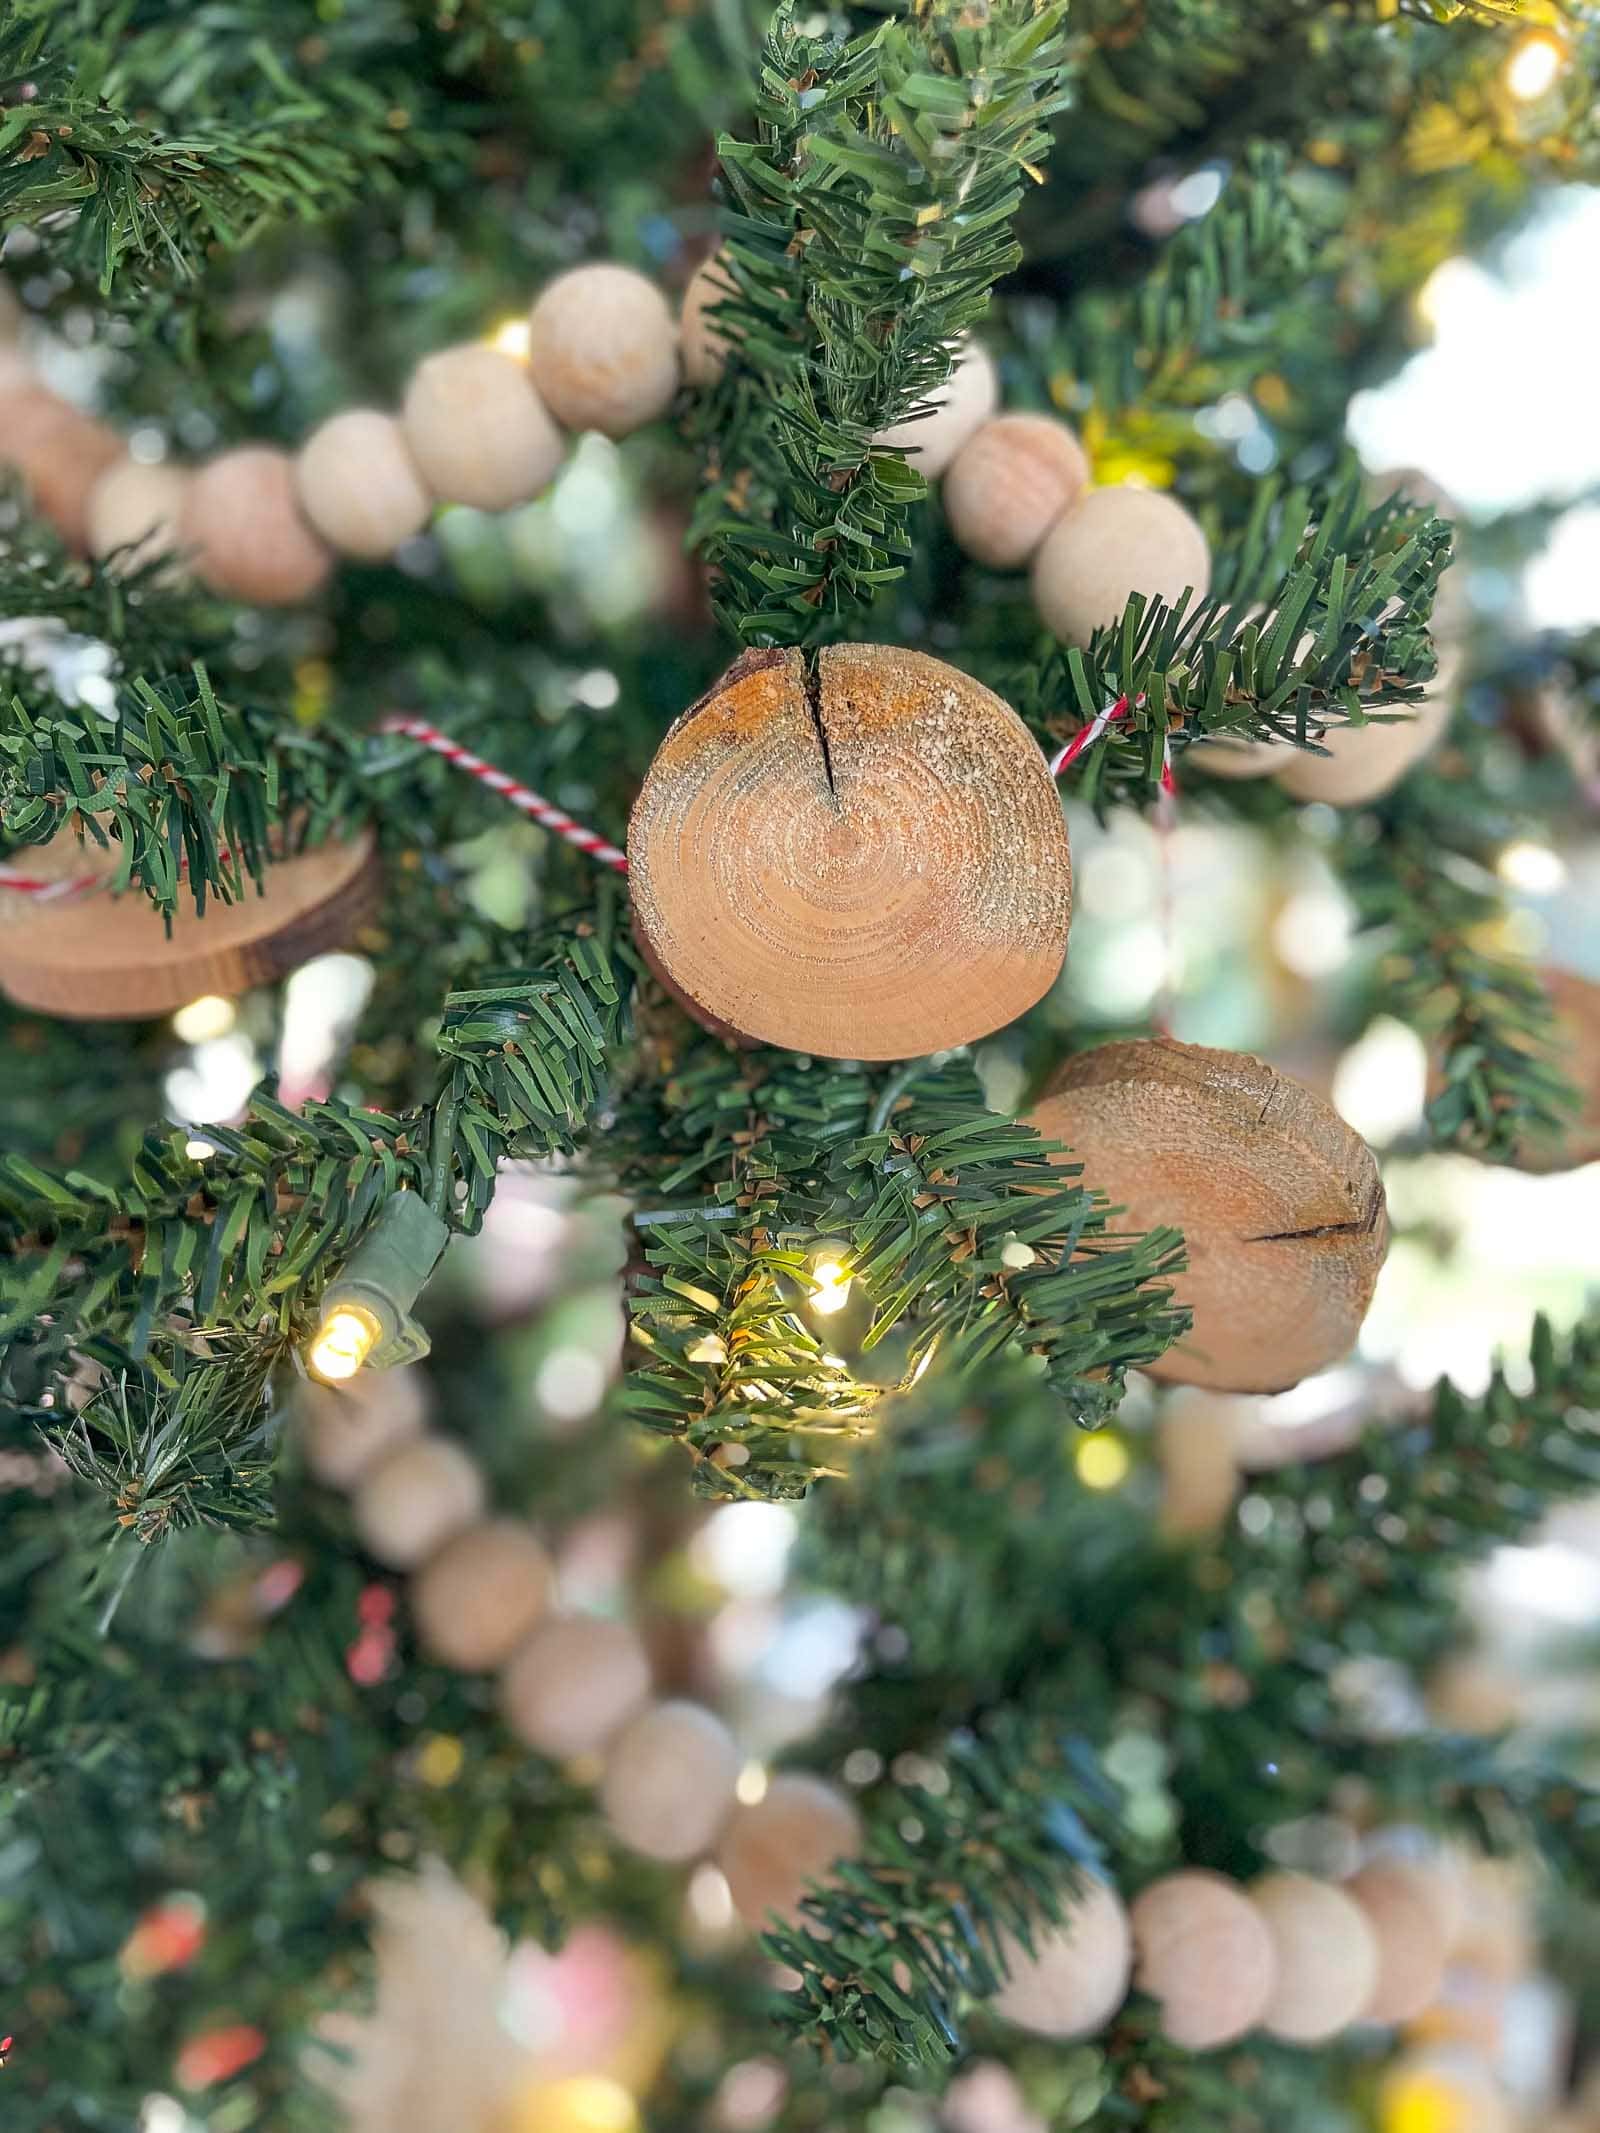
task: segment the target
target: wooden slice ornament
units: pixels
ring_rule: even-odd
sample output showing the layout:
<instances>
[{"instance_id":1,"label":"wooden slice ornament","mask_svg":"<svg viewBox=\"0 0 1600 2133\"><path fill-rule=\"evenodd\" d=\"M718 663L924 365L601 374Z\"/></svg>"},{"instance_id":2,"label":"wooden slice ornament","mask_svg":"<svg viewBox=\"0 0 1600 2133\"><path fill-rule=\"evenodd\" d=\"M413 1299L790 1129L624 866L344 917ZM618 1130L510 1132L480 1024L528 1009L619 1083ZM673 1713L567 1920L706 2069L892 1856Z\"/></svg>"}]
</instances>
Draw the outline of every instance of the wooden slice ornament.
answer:
<instances>
[{"instance_id":1,"label":"wooden slice ornament","mask_svg":"<svg viewBox=\"0 0 1600 2133\"><path fill-rule=\"evenodd\" d=\"M648 772L632 816L628 848L636 933L650 965L701 1022L742 1038L824 1057L880 1060L911 1057L974 1041L1011 1022L1050 989L1065 959L1071 900L1070 856L1061 806L1042 753L1014 711L971 678L919 652L871 645L825 648L811 671L797 650L748 652L669 732Z\"/></svg>"},{"instance_id":2,"label":"wooden slice ornament","mask_svg":"<svg viewBox=\"0 0 1600 2133\"><path fill-rule=\"evenodd\" d=\"M203 916L186 904L173 916L171 930L139 889L113 896L101 885L47 899L0 890L0 990L19 1005L61 1018L83 1020L147 1019L168 1013L205 994L230 995L282 977L313 956L343 945L377 902L380 879L372 834L365 830L349 841L327 842L268 866L261 894L247 878L230 904L209 897ZM26 863L38 878L104 879L115 871L116 856L70 833L11 856L13 867Z\"/></svg>"},{"instance_id":3,"label":"wooden slice ornament","mask_svg":"<svg viewBox=\"0 0 1600 2133\"><path fill-rule=\"evenodd\" d=\"M1029 1118L1043 1136L1068 1144L1088 1183L1103 1190L1119 1210L1113 1227L1142 1231L1169 1224L1184 1232L1189 1265L1175 1283L1176 1297L1193 1311L1193 1331L1148 1368L1156 1377L1235 1392L1283 1390L1341 1357L1353 1343L1369 1303L1390 1237L1377 1163L1364 1142L1320 1099L1255 1057L1160 1039L1104 1045L1067 1061Z\"/></svg>"}]
</instances>

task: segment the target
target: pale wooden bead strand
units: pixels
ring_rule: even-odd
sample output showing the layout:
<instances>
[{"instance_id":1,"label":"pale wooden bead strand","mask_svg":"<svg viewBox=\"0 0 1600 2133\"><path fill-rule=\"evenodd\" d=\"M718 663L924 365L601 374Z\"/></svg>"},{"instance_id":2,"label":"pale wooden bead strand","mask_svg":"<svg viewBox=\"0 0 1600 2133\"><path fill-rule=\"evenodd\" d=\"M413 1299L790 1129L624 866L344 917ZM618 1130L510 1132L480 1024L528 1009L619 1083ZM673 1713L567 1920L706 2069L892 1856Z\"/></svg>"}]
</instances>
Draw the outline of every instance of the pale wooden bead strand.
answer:
<instances>
[{"instance_id":1,"label":"pale wooden bead strand","mask_svg":"<svg viewBox=\"0 0 1600 2133\"><path fill-rule=\"evenodd\" d=\"M431 499L397 420L375 409L353 408L332 416L315 430L300 450L296 472L301 509L318 533L339 551L368 561L385 557L421 530L430 515Z\"/></svg>"},{"instance_id":2,"label":"pale wooden bead strand","mask_svg":"<svg viewBox=\"0 0 1600 2133\"><path fill-rule=\"evenodd\" d=\"M468 1525L431 1556L413 1578L411 1599L421 1641L431 1656L462 1672L482 1672L501 1666L549 1608L554 1582L552 1567L542 1547L528 1526L512 1519L492 1519Z\"/></svg>"},{"instance_id":3,"label":"pale wooden bead strand","mask_svg":"<svg viewBox=\"0 0 1600 2133\"><path fill-rule=\"evenodd\" d=\"M733 1810L741 1759L732 1735L718 1718L695 1703L671 1701L650 1705L623 1728L608 1750L600 1788L601 1807L616 1837L642 1856L667 1863L685 1863L711 1848Z\"/></svg>"},{"instance_id":4,"label":"pale wooden bead strand","mask_svg":"<svg viewBox=\"0 0 1600 2133\"><path fill-rule=\"evenodd\" d=\"M995 414L999 398L999 377L992 359L979 343L966 339L955 346L951 372L947 382L932 395L929 414L906 419L877 433L873 441L877 446L905 448L908 462L930 481L942 477L965 446Z\"/></svg>"},{"instance_id":5,"label":"pale wooden bead strand","mask_svg":"<svg viewBox=\"0 0 1600 2133\"><path fill-rule=\"evenodd\" d=\"M332 554L301 517L295 491L293 463L285 453L266 446L248 446L223 453L198 470L188 490L180 530L180 544L193 548L195 572L209 588L228 596L263 605L292 604L311 597L325 582L332 564Z\"/></svg>"},{"instance_id":6,"label":"pale wooden bead strand","mask_svg":"<svg viewBox=\"0 0 1600 2133\"><path fill-rule=\"evenodd\" d=\"M530 313L529 367L534 384L556 419L572 431L595 430L617 439L666 413L679 386L680 366L677 327L663 293L643 275L617 264L597 263L572 269L559 277L540 294Z\"/></svg>"},{"instance_id":7,"label":"pale wooden bead strand","mask_svg":"<svg viewBox=\"0 0 1600 2133\"><path fill-rule=\"evenodd\" d=\"M772 1777L761 1800L736 1808L719 1845L715 1860L728 1882L736 1910L747 1924L759 1928L773 1913L786 1922L794 1922L807 1883L822 1877L835 1863L857 1855L864 1839L861 1819L854 1805L830 1783L804 1773L781 1773Z\"/></svg>"},{"instance_id":8,"label":"pale wooden bead strand","mask_svg":"<svg viewBox=\"0 0 1600 2133\"><path fill-rule=\"evenodd\" d=\"M487 345L466 344L428 356L417 366L407 387L401 421L410 453L437 500L498 513L534 499L550 485L564 457L568 440L537 393L525 364Z\"/></svg>"},{"instance_id":9,"label":"pale wooden bead strand","mask_svg":"<svg viewBox=\"0 0 1600 2133\"><path fill-rule=\"evenodd\" d=\"M1271 1934L1276 1962L1275 1983L1261 2020L1268 2032L1284 2041L1309 2045L1326 2042L1362 2016L1380 1982L1378 1944L1365 1913L1344 1890L1301 1874L1274 1871L1257 1880L1250 1893Z\"/></svg>"},{"instance_id":10,"label":"pale wooden bead strand","mask_svg":"<svg viewBox=\"0 0 1600 2133\"><path fill-rule=\"evenodd\" d=\"M1162 2031L1173 2043L1191 2051L1208 2051L1236 2041L1259 2023L1273 1994L1278 1974L1273 1939L1265 1918L1241 1887L1220 1875L1200 1870L1185 1870L1161 1878L1145 1889L1131 1907L1130 1917L1137 1958L1135 1986L1160 2002Z\"/></svg>"},{"instance_id":11,"label":"pale wooden bead strand","mask_svg":"<svg viewBox=\"0 0 1600 2133\"><path fill-rule=\"evenodd\" d=\"M481 1515L485 1500L484 1477L469 1455L454 1443L430 1434L401 1445L359 1476L353 1498L354 1521L366 1547L379 1561L394 1569L412 1569Z\"/></svg>"},{"instance_id":12,"label":"pale wooden bead strand","mask_svg":"<svg viewBox=\"0 0 1600 2133\"><path fill-rule=\"evenodd\" d=\"M124 457L101 476L89 493L86 512L89 550L98 559L120 550L130 551L118 559L118 569L139 569L170 553L179 545L180 527L191 476L184 468L165 463L145 465Z\"/></svg>"},{"instance_id":13,"label":"pale wooden bead strand","mask_svg":"<svg viewBox=\"0 0 1600 2133\"><path fill-rule=\"evenodd\" d=\"M1063 2041L1085 2038L1101 2030L1125 2000L1132 1966L1133 1946L1129 1917L1115 1888L1094 1878L1072 1899L1059 1926L1040 1925L1035 1931L1033 1955L1008 1933L1001 1936L1001 1952L1009 1976L991 2003L998 2014L1021 2028Z\"/></svg>"},{"instance_id":14,"label":"pale wooden bead strand","mask_svg":"<svg viewBox=\"0 0 1600 2133\"><path fill-rule=\"evenodd\" d=\"M1096 629L1116 623L1134 592L1174 606L1187 588L1202 601L1210 586L1210 554L1204 533L1181 505L1165 494L1127 485L1093 490L1053 526L1033 557L1031 581L1035 605L1046 627L1065 642L1085 646Z\"/></svg>"},{"instance_id":15,"label":"pale wooden bead strand","mask_svg":"<svg viewBox=\"0 0 1600 2133\"><path fill-rule=\"evenodd\" d=\"M955 455L943 481L943 505L953 536L966 553L985 566L1002 570L1020 569L1028 563L1055 524L1074 506L1089 481L1089 463L1078 438L1066 423L1038 414L1005 414L983 422Z\"/></svg>"}]
</instances>

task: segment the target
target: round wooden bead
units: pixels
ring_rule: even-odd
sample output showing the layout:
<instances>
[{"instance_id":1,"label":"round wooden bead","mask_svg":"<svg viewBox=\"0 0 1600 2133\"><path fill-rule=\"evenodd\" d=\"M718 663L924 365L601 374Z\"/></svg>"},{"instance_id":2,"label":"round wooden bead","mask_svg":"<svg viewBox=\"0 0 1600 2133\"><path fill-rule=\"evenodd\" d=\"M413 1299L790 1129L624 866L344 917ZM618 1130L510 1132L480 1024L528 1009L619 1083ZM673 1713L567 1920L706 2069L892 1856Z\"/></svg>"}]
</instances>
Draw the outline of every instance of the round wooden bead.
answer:
<instances>
[{"instance_id":1,"label":"round wooden bead","mask_svg":"<svg viewBox=\"0 0 1600 2133\"><path fill-rule=\"evenodd\" d=\"M874 443L880 447L905 447L909 463L931 481L940 478L976 432L994 416L999 400L999 379L994 363L980 343L968 340L957 345L949 380L930 397L930 413L907 418L877 433ZM1012 419L1031 424L1041 418L1023 416ZM1053 439L1045 450L1059 452L1061 446ZM1088 477L1086 460L1077 487ZM1066 434L1075 448L1077 442L1069 430ZM1062 425L1047 424L1051 430L1060 430Z\"/></svg>"},{"instance_id":2,"label":"round wooden bead","mask_svg":"<svg viewBox=\"0 0 1600 2133\"><path fill-rule=\"evenodd\" d=\"M642 274L615 264L599 263L575 268L553 281L536 301L531 312L529 362L534 383L557 420L573 431L595 430L617 439L666 413L680 383L677 330L664 294Z\"/></svg>"},{"instance_id":3,"label":"round wooden bead","mask_svg":"<svg viewBox=\"0 0 1600 2133\"><path fill-rule=\"evenodd\" d=\"M1088 2037L1101 2029L1125 2000L1134 1956L1129 1917L1116 1891L1104 1882L1089 1879L1058 1927L1041 1926L1036 1932L1033 1956L1011 1934L1002 1935L1002 1950L1010 1976L991 2004L1006 2020L1037 2034L1064 2040Z\"/></svg>"},{"instance_id":4,"label":"round wooden bead","mask_svg":"<svg viewBox=\"0 0 1600 2133\"><path fill-rule=\"evenodd\" d=\"M1371 1150L1325 1103L1263 1062L1248 1056L1160 1039L1100 1046L1067 1060L1029 1117L1042 1136L1068 1144L1088 1183L1122 1209L1115 1225L1141 1231L1168 1224L1183 1231L1189 1268L1174 1280L1175 1297L1193 1310L1193 1330L1147 1368L1156 1377L1227 1391L1281 1391L1344 1355L1357 1335L1387 1251L1389 1230L1382 1184Z\"/></svg>"},{"instance_id":5,"label":"round wooden bead","mask_svg":"<svg viewBox=\"0 0 1600 2133\"><path fill-rule=\"evenodd\" d=\"M417 366L406 392L401 421L410 454L437 499L498 513L528 502L543 492L561 466L568 442L540 398L524 364L489 346L470 344L435 353Z\"/></svg>"},{"instance_id":6,"label":"round wooden bead","mask_svg":"<svg viewBox=\"0 0 1600 2133\"><path fill-rule=\"evenodd\" d=\"M167 463L145 465L123 457L97 480L87 501L88 544L92 554L103 558L120 549L133 551L119 559L117 568L137 570L176 549L190 477L186 469Z\"/></svg>"},{"instance_id":7,"label":"round wooden bead","mask_svg":"<svg viewBox=\"0 0 1600 2133\"><path fill-rule=\"evenodd\" d=\"M1366 1915L1378 1946L1378 1982L1362 2012L1365 2020L1394 2026L1412 2021L1437 1998L1447 1964L1449 1913L1439 1890L1437 1871L1419 1862L1393 1859L1373 1861L1345 1886Z\"/></svg>"},{"instance_id":8,"label":"round wooden bead","mask_svg":"<svg viewBox=\"0 0 1600 2133\"><path fill-rule=\"evenodd\" d=\"M422 1645L432 1656L461 1671L476 1672L496 1667L508 1658L549 1607L554 1574L547 1554L531 1531L516 1519L493 1519L466 1527L431 1556L413 1581L412 1602Z\"/></svg>"},{"instance_id":9,"label":"round wooden bead","mask_svg":"<svg viewBox=\"0 0 1600 2133\"><path fill-rule=\"evenodd\" d=\"M1278 783L1295 799L1341 807L1364 805L1388 790L1432 749L1450 721L1451 701L1448 692L1430 689L1408 715L1398 714L1394 723L1333 727L1324 733L1319 745L1328 752L1320 755L1297 747L1279 748L1275 768Z\"/></svg>"},{"instance_id":10,"label":"round wooden bead","mask_svg":"<svg viewBox=\"0 0 1600 2133\"><path fill-rule=\"evenodd\" d=\"M9 366L0 387L0 467L16 471L35 509L76 549L87 546L89 497L102 475L125 455L122 437L47 388L21 366Z\"/></svg>"},{"instance_id":11,"label":"round wooden bead","mask_svg":"<svg viewBox=\"0 0 1600 2133\"><path fill-rule=\"evenodd\" d=\"M302 1388L297 1403L301 1441L309 1470L324 1486L349 1491L364 1473L390 1452L419 1435L427 1418L427 1377L413 1365L390 1368L363 1370L338 1389L308 1381Z\"/></svg>"},{"instance_id":12,"label":"round wooden bead","mask_svg":"<svg viewBox=\"0 0 1600 2133\"><path fill-rule=\"evenodd\" d=\"M209 901L203 916L182 905L168 927L140 890L37 903L21 924L0 928L0 988L19 1004L68 1019L145 1019L172 1012L204 994L232 995L283 976L313 956L343 946L377 901L381 879L372 834L365 831L345 842L331 841L267 866L260 894L248 880L229 903ZM87 871L110 870L109 856L86 844Z\"/></svg>"},{"instance_id":13,"label":"round wooden bead","mask_svg":"<svg viewBox=\"0 0 1600 2133\"><path fill-rule=\"evenodd\" d=\"M1324 2042L1361 2017L1378 1983L1379 1957L1373 1930L1359 1906L1338 1887L1300 1874L1274 1871L1258 1880L1249 1891L1271 1934L1276 1970L1273 1988L1262 2017L1263 2027L1286 2042L1308 2044Z\"/></svg>"},{"instance_id":14,"label":"round wooden bead","mask_svg":"<svg viewBox=\"0 0 1600 2133\"><path fill-rule=\"evenodd\" d=\"M482 1513L485 1495L484 1479L476 1463L454 1442L430 1434L398 1448L361 1476L352 1504L355 1526L369 1552L391 1568L411 1570Z\"/></svg>"},{"instance_id":15,"label":"round wooden bead","mask_svg":"<svg viewBox=\"0 0 1600 2133\"><path fill-rule=\"evenodd\" d=\"M545 1623L510 1657L501 1679L501 1705L510 1729L531 1748L558 1761L599 1752L647 1699L653 1677L649 1657L636 1632L626 1624L575 1616Z\"/></svg>"},{"instance_id":16,"label":"round wooden bead","mask_svg":"<svg viewBox=\"0 0 1600 2133\"><path fill-rule=\"evenodd\" d=\"M180 532L181 545L194 551L194 571L210 588L226 596L263 605L293 604L311 597L325 581L333 562L328 550L301 516L296 499L293 460L270 446L250 446L226 452L199 469L188 490Z\"/></svg>"},{"instance_id":17,"label":"round wooden bead","mask_svg":"<svg viewBox=\"0 0 1600 2133\"><path fill-rule=\"evenodd\" d=\"M989 568L1020 569L1039 548L1052 527L1078 501L1089 480L1089 463L1076 435L1067 424L1043 415L1007 414L983 422L954 455L943 481L942 500L953 537L966 553Z\"/></svg>"},{"instance_id":18,"label":"round wooden bead","mask_svg":"<svg viewBox=\"0 0 1600 2133\"><path fill-rule=\"evenodd\" d=\"M701 1020L737 1035L812 1055L878 1060L908 1057L975 1040L1012 1021L1050 988L1064 960L1071 903L1070 858L1061 807L1041 751L1013 711L978 683L923 654L864 644L824 648L811 675L798 651L749 652L669 731L646 777L632 816L628 845L635 930L651 966Z\"/></svg>"},{"instance_id":19,"label":"round wooden bead","mask_svg":"<svg viewBox=\"0 0 1600 2133\"><path fill-rule=\"evenodd\" d=\"M685 288L680 313L679 330L683 371L687 383L702 390L717 382L725 367L729 344L708 313L734 293L723 253L709 255L698 267Z\"/></svg>"},{"instance_id":20,"label":"round wooden bead","mask_svg":"<svg viewBox=\"0 0 1600 2133\"><path fill-rule=\"evenodd\" d=\"M1117 622L1135 592L1174 606L1187 587L1202 601L1210 586L1210 554L1204 533L1190 515L1171 497L1128 484L1093 490L1051 530L1034 558L1032 582L1034 602L1046 626L1065 642L1086 646L1095 630Z\"/></svg>"},{"instance_id":21,"label":"round wooden bead","mask_svg":"<svg viewBox=\"0 0 1600 2133\"><path fill-rule=\"evenodd\" d=\"M375 409L352 408L333 416L313 432L300 451L296 469L301 508L314 527L335 549L366 560L386 557L426 525L432 502L397 420Z\"/></svg>"},{"instance_id":22,"label":"round wooden bead","mask_svg":"<svg viewBox=\"0 0 1600 2133\"><path fill-rule=\"evenodd\" d=\"M761 1926L774 1913L787 1922L795 1918L807 1884L821 1878L837 1862L857 1855L862 1845L862 1823L853 1803L832 1785L801 1772L775 1775L759 1803L737 1807L723 1835L716 1858L728 1882L736 1909L748 1925Z\"/></svg>"},{"instance_id":23,"label":"round wooden bead","mask_svg":"<svg viewBox=\"0 0 1600 2133\"><path fill-rule=\"evenodd\" d=\"M1135 1986L1160 2002L1162 2031L1174 2043L1193 2052L1215 2049L1242 2037L1262 2019L1277 1980L1272 1936L1262 1914L1240 1886L1222 1876L1202 1870L1187 1870L1166 1876L1147 1887L1132 1905L1130 1916L1136 1957Z\"/></svg>"},{"instance_id":24,"label":"round wooden bead","mask_svg":"<svg viewBox=\"0 0 1600 2133\"><path fill-rule=\"evenodd\" d=\"M724 1724L703 1708L687 1702L665 1702L650 1706L627 1725L608 1750L600 1791L601 1804L616 1836L635 1851L662 1862L683 1862L709 1849L715 1842L733 1806L740 1761L738 1748Z\"/></svg>"},{"instance_id":25,"label":"round wooden bead","mask_svg":"<svg viewBox=\"0 0 1600 2133\"><path fill-rule=\"evenodd\" d=\"M1450 1947L1450 1962L1500 1984L1508 1984L1526 1975L1532 1966L1536 1950L1527 1871L1519 1861L1468 1857L1461 1868L1465 1899L1462 1921Z\"/></svg>"}]
</instances>

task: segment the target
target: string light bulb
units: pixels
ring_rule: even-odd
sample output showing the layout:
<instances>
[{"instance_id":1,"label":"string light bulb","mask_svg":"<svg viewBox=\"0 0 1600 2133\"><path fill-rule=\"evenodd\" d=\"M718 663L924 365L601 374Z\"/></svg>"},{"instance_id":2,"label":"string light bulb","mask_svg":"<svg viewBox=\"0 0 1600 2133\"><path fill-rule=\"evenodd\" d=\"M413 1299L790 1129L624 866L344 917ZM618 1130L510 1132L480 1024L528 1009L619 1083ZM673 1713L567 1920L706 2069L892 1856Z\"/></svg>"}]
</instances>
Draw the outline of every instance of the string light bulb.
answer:
<instances>
[{"instance_id":1,"label":"string light bulb","mask_svg":"<svg viewBox=\"0 0 1600 2133\"><path fill-rule=\"evenodd\" d=\"M531 323L526 313L503 320L487 337L489 346L498 352L518 361L527 362L531 347Z\"/></svg>"},{"instance_id":2,"label":"string light bulb","mask_svg":"<svg viewBox=\"0 0 1600 2133\"><path fill-rule=\"evenodd\" d=\"M1528 32L1515 44L1504 66L1502 80L1507 93L1517 104L1537 103L1553 90L1570 61L1571 53L1566 41L1549 29L1535 29Z\"/></svg>"},{"instance_id":3,"label":"string light bulb","mask_svg":"<svg viewBox=\"0 0 1600 2133\"><path fill-rule=\"evenodd\" d=\"M353 1377L366 1361L380 1338L382 1329L375 1317L360 1308L343 1307L331 1311L325 1319L312 1345L308 1359L310 1368L320 1377L337 1382Z\"/></svg>"},{"instance_id":4,"label":"string light bulb","mask_svg":"<svg viewBox=\"0 0 1600 2133\"><path fill-rule=\"evenodd\" d=\"M327 1383L345 1383L366 1365L383 1368L415 1360L429 1351L428 1335L410 1314L412 1305L437 1264L449 1239L448 1226L416 1191L401 1191L391 1195L324 1295L321 1321L304 1358L310 1373Z\"/></svg>"},{"instance_id":5,"label":"string light bulb","mask_svg":"<svg viewBox=\"0 0 1600 2133\"><path fill-rule=\"evenodd\" d=\"M808 1302L810 1310L817 1316L826 1317L836 1314L848 1304L853 1286L853 1277L829 1249L818 1255L807 1268L811 1286Z\"/></svg>"},{"instance_id":6,"label":"string light bulb","mask_svg":"<svg viewBox=\"0 0 1600 2133\"><path fill-rule=\"evenodd\" d=\"M1075 1464L1078 1477L1085 1487L1098 1491L1108 1491L1117 1487L1126 1479L1131 1467L1130 1453L1120 1437L1100 1431L1083 1435L1076 1446Z\"/></svg>"}]
</instances>

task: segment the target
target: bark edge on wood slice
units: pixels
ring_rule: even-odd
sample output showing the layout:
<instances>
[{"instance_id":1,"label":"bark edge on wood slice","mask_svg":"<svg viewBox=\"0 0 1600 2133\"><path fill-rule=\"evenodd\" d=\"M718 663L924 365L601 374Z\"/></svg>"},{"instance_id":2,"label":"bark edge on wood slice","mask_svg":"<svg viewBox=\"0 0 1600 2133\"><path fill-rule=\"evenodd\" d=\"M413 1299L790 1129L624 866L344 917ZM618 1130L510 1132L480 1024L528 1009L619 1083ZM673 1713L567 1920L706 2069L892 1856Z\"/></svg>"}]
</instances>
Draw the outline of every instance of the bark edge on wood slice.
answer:
<instances>
[{"instance_id":1,"label":"bark edge on wood slice","mask_svg":"<svg viewBox=\"0 0 1600 2133\"><path fill-rule=\"evenodd\" d=\"M158 912L138 889L114 897L103 891L38 906L9 917L0 936L0 989L19 1006L77 1021L158 1018L205 994L228 996L281 977L313 956L343 945L376 904L381 876L372 833L365 829L350 841L328 842L267 866L262 894L248 878L231 904L209 898L203 917L186 905L174 915L170 937ZM88 873L102 856L89 846Z\"/></svg>"},{"instance_id":2,"label":"bark edge on wood slice","mask_svg":"<svg viewBox=\"0 0 1600 2133\"><path fill-rule=\"evenodd\" d=\"M1103 1190L1117 1210L1112 1228L1142 1231L1167 1223L1183 1231L1190 1265L1175 1281L1176 1299L1194 1312L1193 1331L1147 1368L1153 1377L1231 1392L1283 1391L1346 1353L1356 1337L1388 1248L1389 1228L1381 1179L1373 1153L1342 1119L1313 1094L1255 1057L1160 1039L1103 1045L1066 1061L1028 1117L1042 1136L1066 1143L1089 1185Z\"/></svg>"},{"instance_id":3,"label":"bark edge on wood slice","mask_svg":"<svg viewBox=\"0 0 1600 2133\"><path fill-rule=\"evenodd\" d=\"M824 1057L882 1060L915 1056L974 1041L1011 1022L1050 989L1065 959L1071 904L1070 853L1061 805L1041 750L1010 706L966 675L918 651L863 644L824 648L811 669L797 650L750 651L668 730L633 808L628 847L635 931L649 966L700 1022L727 1035Z\"/></svg>"}]
</instances>

